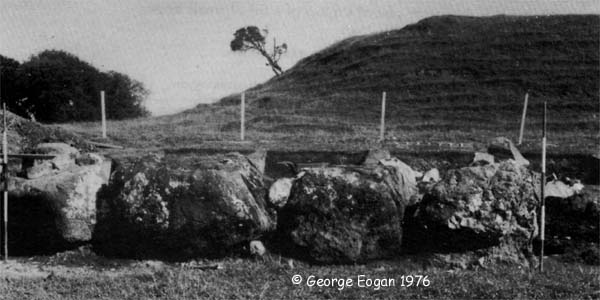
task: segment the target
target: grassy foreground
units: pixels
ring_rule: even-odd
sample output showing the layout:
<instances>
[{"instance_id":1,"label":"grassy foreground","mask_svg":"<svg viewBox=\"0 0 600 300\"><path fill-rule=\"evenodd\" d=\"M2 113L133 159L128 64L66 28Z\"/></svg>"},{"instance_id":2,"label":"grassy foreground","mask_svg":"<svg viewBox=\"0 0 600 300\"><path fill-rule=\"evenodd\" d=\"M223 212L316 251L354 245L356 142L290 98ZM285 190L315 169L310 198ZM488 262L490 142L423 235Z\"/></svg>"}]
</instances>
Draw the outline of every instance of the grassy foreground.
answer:
<instances>
[{"instance_id":1,"label":"grassy foreground","mask_svg":"<svg viewBox=\"0 0 600 300\"><path fill-rule=\"evenodd\" d=\"M565 263L556 258L547 259L545 274L540 274L536 271L515 266L499 266L484 268L447 270L423 265L421 260L410 258L392 261L380 261L362 265L317 266L273 256L257 259L228 259L171 264L153 261L137 261L111 260L94 256L74 258L59 256L12 260L9 264L0 262L0 299L326 299L443 299L596 299L600 297L600 272L599 267ZM312 275L316 279L334 278L353 279L353 285L342 287L338 285L326 287L307 286L307 278ZM426 275L431 285L402 287L401 275ZM357 280L362 273L364 279L395 279L395 286L384 287L382 280L379 288ZM297 285L292 284L293 275L302 275L302 282ZM219 264L219 269L203 269L199 266Z\"/></svg>"}]
</instances>

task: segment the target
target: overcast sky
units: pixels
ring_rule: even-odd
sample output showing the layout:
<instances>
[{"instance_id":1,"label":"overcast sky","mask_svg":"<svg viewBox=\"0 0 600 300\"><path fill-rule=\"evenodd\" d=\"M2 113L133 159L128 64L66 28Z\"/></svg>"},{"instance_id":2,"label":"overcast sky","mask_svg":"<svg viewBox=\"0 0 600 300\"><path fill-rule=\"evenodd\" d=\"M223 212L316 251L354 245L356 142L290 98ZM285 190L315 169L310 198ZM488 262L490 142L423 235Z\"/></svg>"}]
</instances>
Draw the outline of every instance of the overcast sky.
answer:
<instances>
[{"instance_id":1,"label":"overcast sky","mask_svg":"<svg viewBox=\"0 0 600 300\"><path fill-rule=\"evenodd\" d=\"M199 103L213 102L221 97L253 86L270 78L273 74L257 53L233 53L229 47L233 32L240 27L251 25L269 29L270 36L288 44L289 52L280 60L283 68L289 68L300 59L346 37L398 28L432 15L451 14L479 16L501 14L529 15L533 14L600 13L600 0L471 0L452 1L440 0L323 0L319 1L283 0L106 0L0 0L0 54L22 61L45 49L66 50L104 71L113 70L124 73L144 83L151 93L145 104L154 115L171 113L192 107Z\"/></svg>"}]
</instances>

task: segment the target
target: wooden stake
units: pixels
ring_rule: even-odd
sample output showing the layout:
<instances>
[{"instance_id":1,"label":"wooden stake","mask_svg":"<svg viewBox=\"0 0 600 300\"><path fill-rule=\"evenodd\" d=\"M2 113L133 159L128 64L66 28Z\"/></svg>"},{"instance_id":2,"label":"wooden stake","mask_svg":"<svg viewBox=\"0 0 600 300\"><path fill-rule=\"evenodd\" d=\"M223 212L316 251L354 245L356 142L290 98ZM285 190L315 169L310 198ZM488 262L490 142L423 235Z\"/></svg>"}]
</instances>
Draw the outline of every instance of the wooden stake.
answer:
<instances>
[{"instance_id":1,"label":"wooden stake","mask_svg":"<svg viewBox=\"0 0 600 300\"><path fill-rule=\"evenodd\" d=\"M2 208L3 206L2 219L2 249L4 261L8 261L8 250L7 241L8 237L7 230L8 232L7 211L7 194L3 193L3 201ZM3 132L3 140L2 147L3 145L2 164L1 162L2 170L1 177L6 181L7 161L8 157L6 147L4 147L6 138L6 112L4 100L1 96L1 77L2 71L0 65L0 101L3 106L3 125L4 123Z\"/></svg>"},{"instance_id":2,"label":"wooden stake","mask_svg":"<svg viewBox=\"0 0 600 300\"><path fill-rule=\"evenodd\" d=\"M106 127L106 122L105 103L105 92L103 89L101 92L101 109L102 127L102 138L105 139L107 138Z\"/></svg>"},{"instance_id":3,"label":"wooden stake","mask_svg":"<svg viewBox=\"0 0 600 300\"><path fill-rule=\"evenodd\" d=\"M240 123L240 137L241 141L244 141L245 137L245 93L244 91L241 95L241 104Z\"/></svg>"},{"instance_id":4,"label":"wooden stake","mask_svg":"<svg viewBox=\"0 0 600 300\"><path fill-rule=\"evenodd\" d=\"M527 108L528 104L528 93L526 93L524 101L522 116L519 135L518 144L516 145L521 145L522 143L524 128L526 117Z\"/></svg>"},{"instance_id":5,"label":"wooden stake","mask_svg":"<svg viewBox=\"0 0 600 300\"><path fill-rule=\"evenodd\" d=\"M92 141L85 141L89 144L102 148L119 149L124 149L124 147L122 146L110 144L105 143L101 143Z\"/></svg>"},{"instance_id":6,"label":"wooden stake","mask_svg":"<svg viewBox=\"0 0 600 300\"><path fill-rule=\"evenodd\" d=\"M7 128L6 113L7 115L6 107L6 103L3 102L3 138L2 142L3 158L2 168L3 186L3 209L4 231L3 239L4 243L4 260L7 261L8 259L8 160L7 137Z\"/></svg>"},{"instance_id":7,"label":"wooden stake","mask_svg":"<svg viewBox=\"0 0 600 300\"><path fill-rule=\"evenodd\" d=\"M385 131L385 118L386 98L386 92L382 92L381 114L380 134L380 142L382 142L384 141Z\"/></svg>"},{"instance_id":8,"label":"wooden stake","mask_svg":"<svg viewBox=\"0 0 600 300\"><path fill-rule=\"evenodd\" d=\"M544 101L543 124L542 147L542 163L541 167L542 169L541 192L541 215L540 219L541 223L540 228L540 238L541 242L540 253L539 272L543 272L544 254L545 230L545 196L546 174L546 120L547 112L546 108L547 104Z\"/></svg>"}]
</instances>

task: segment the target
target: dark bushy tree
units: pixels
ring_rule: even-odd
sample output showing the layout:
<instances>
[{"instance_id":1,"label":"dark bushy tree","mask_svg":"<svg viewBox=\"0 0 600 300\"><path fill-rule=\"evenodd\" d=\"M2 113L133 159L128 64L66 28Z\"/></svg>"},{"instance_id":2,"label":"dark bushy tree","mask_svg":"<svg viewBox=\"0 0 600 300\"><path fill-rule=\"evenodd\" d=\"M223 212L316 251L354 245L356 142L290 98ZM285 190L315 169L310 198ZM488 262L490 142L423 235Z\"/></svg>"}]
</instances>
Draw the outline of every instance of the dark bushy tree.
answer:
<instances>
[{"instance_id":1,"label":"dark bushy tree","mask_svg":"<svg viewBox=\"0 0 600 300\"><path fill-rule=\"evenodd\" d=\"M29 61L22 64L21 69L22 87L27 89L23 92L27 97L27 105L38 121L48 122L60 122L90 120L97 119L99 105L92 102L98 102L98 91L96 80L100 78L100 72L89 64L66 52L50 50L52 51L44 51L37 55L31 57Z\"/></svg>"},{"instance_id":2,"label":"dark bushy tree","mask_svg":"<svg viewBox=\"0 0 600 300\"><path fill-rule=\"evenodd\" d=\"M104 85L107 101L110 99L110 105L107 106L107 115L113 119L124 119L134 117L148 116L149 112L143 108L142 102L148 96L148 91L144 88L143 84L128 77L127 75L112 71L104 74Z\"/></svg>"},{"instance_id":3,"label":"dark bushy tree","mask_svg":"<svg viewBox=\"0 0 600 300\"><path fill-rule=\"evenodd\" d=\"M0 58L1 96L2 101L6 101L8 107L15 113L20 115L27 116L27 107L25 106L26 98L23 97L22 92L23 88L19 86L20 82L19 77L20 67L20 63L13 59L0 55Z\"/></svg>"},{"instance_id":4,"label":"dark bushy tree","mask_svg":"<svg viewBox=\"0 0 600 300\"><path fill-rule=\"evenodd\" d=\"M267 66L270 66L274 73L278 76L283 73L283 69L279 66L278 62L281 57L287 50L287 45L284 43L280 45L276 44L275 39L273 42L273 50L270 54L266 48L266 37L269 32L265 29L261 30L255 26L248 26L237 30L234 34L234 38L230 44L231 51L246 51L252 49L258 51L261 55L267 59Z\"/></svg>"},{"instance_id":5,"label":"dark bushy tree","mask_svg":"<svg viewBox=\"0 0 600 300\"><path fill-rule=\"evenodd\" d=\"M73 55L64 51L46 50L32 57L17 68L15 89L18 90L16 97L9 101L12 110L19 114L26 116L26 112L33 114L37 120L44 122L58 122L98 120L100 116L100 91L105 90L107 101L107 119L120 119L144 116L148 115L148 111L144 108L142 102L148 93L140 82L131 79L126 75L115 72L104 73Z\"/></svg>"}]
</instances>

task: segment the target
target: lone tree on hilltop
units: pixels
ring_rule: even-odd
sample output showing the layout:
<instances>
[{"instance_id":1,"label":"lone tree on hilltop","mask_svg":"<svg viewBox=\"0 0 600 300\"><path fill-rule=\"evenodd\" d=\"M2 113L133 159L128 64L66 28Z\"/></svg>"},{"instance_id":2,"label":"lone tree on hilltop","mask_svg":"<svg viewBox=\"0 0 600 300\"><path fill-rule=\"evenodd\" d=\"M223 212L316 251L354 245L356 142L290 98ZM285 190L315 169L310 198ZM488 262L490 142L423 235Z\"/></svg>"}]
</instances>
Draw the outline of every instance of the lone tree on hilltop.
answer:
<instances>
[{"instance_id":1,"label":"lone tree on hilltop","mask_svg":"<svg viewBox=\"0 0 600 300\"><path fill-rule=\"evenodd\" d=\"M238 29L234 34L234 39L231 41L230 46L232 51L246 51L252 49L258 51L261 55L267 59L267 66L270 66L274 73L278 76L284 72L278 63L278 62L281 57L287 50L287 45L284 43L277 46L275 38L273 42L273 50L270 54L266 49L266 37L269 32L265 29L261 30L255 26L248 26Z\"/></svg>"}]
</instances>

